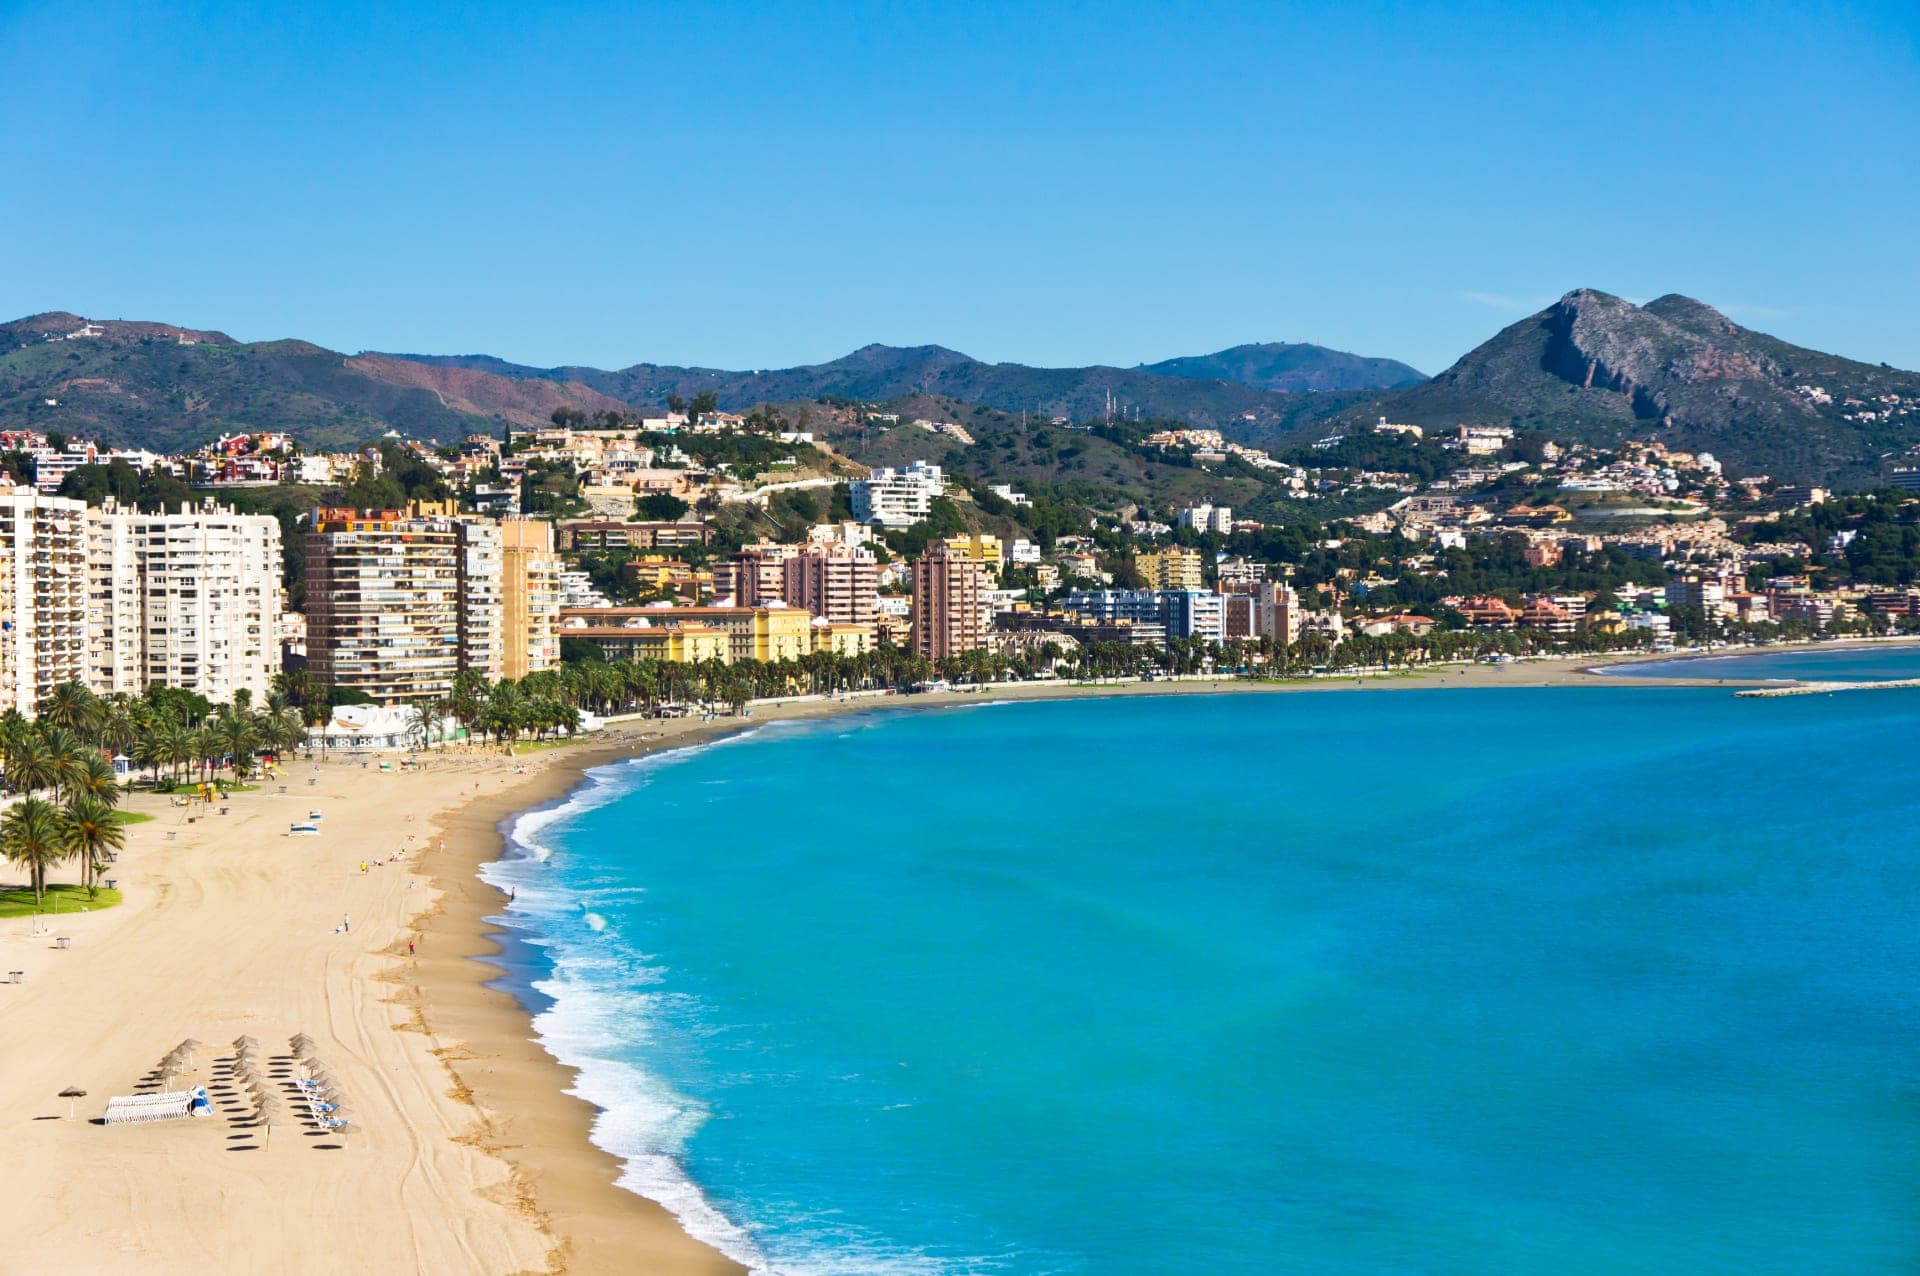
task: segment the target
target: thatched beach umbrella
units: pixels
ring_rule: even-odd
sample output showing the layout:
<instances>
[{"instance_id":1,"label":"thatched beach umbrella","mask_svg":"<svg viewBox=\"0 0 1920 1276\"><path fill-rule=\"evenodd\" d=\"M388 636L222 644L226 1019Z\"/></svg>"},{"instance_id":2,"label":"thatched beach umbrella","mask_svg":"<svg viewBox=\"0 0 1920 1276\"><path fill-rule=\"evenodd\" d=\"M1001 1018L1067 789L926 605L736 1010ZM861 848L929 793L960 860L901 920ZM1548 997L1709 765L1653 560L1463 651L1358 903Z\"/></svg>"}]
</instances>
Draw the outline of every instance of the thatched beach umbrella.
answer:
<instances>
[{"instance_id":1,"label":"thatched beach umbrella","mask_svg":"<svg viewBox=\"0 0 1920 1276\"><path fill-rule=\"evenodd\" d=\"M188 1038L181 1041L174 1049L175 1053L183 1054L191 1062L195 1053L204 1044L193 1038Z\"/></svg>"},{"instance_id":2,"label":"thatched beach umbrella","mask_svg":"<svg viewBox=\"0 0 1920 1276\"><path fill-rule=\"evenodd\" d=\"M293 1035L289 1040L294 1053L298 1055L303 1055L311 1052L311 1048L314 1043L314 1039L303 1031Z\"/></svg>"},{"instance_id":3,"label":"thatched beach umbrella","mask_svg":"<svg viewBox=\"0 0 1920 1276\"><path fill-rule=\"evenodd\" d=\"M288 1109L278 1095L268 1094L260 1099L256 1107L256 1118L266 1131L265 1141L270 1143L271 1131L275 1124L288 1124Z\"/></svg>"},{"instance_id":4,"label":"thatched beach umbrella","mask_svg":"<svg viewBox=\"0 0 1920 1276\"><path fill-rule=\"evenodd\" d=\"M75 1113L75 1102L78 1097L86 1097L87 1090L74 1086L70 1086L59 1091L59 1097L66 1097L70 1099L69 1114L69 1119L72 1119Z\"/></svg>"}]
</instances>

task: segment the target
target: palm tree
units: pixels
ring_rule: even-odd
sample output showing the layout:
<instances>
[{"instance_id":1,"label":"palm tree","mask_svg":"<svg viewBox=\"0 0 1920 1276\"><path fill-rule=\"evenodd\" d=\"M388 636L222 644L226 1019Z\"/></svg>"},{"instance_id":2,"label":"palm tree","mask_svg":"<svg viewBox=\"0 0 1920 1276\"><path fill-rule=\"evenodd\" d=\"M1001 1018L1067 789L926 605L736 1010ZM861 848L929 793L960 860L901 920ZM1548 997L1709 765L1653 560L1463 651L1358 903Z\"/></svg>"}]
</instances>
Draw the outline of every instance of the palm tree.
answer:
<instances>
[{"instance_id":1,"label":"palm tree","mask_svg":"<svg viewBox=\"0 0 1920 1276\"><path fill-rule=\"evenodd\" d=\"M54 772L52 783L63 792L69 792L78 776L84 756L91 751L74 732L66 728L56 726L43 730L43 736Z\"/></svg>"},{"instance_id":2,"label":"palm tree","mask_svg":"<svg viewBox=\"0 0 1920 1276\"><path fill-rule=\"evenodd\" d=\"M60 817L60 835L69 854L80 857L82 864L82 881L92 895L94 877L105 852L119 850L125 843L125 830L115 816L111 805L97 797L83 793L71 800Z\"/></svg>"},{"instance_id":3,"label":"palm tree","mask_svg":"<svg viewBox=\"0 0 1920 1276\"><path fill-rule=\"evenodd\" d=\"M197 762L202 784L210 783L215 761L221 751L221 743L211 723L190 732L191 746L189 758Z\"/></svg>"},{"instance_id":4,"label":"palm tree","mask_svg":"<svg viewBox=\"0 0 1920 1276\"><path fill-rule=\"evenodd\" d=\"M98 731L100 743L116 753L125 753L138 739L143 726L124 696L115 696L103 702L103 710Z\"/></svg>"},{"instance_id":5,"label":"palm tree","mask_svg":"<svg viewBox=\"0 0 1920 1276\"><path fill-rule=\"evenodd\" d=\"M222 708L207 726L206 733L213 745L213 755L224 754L229 755L234 773L237 777L249 768L253 752L258 742L258 733L251 714L237 705Z\"/></svg>"},{"instance_id":6,"label":"palm tree","mask_svg":"<svg viewBox=\"0 0 1920 1276\"><path fill-rule=\"evenodd\" d=\"M408 746L418 751L425 751L431 737L435 720L436 704L422 702L408 706L406 717Z\"/></svg>"},{"instance_id":7,"label":"palm tree","mask_svg":"<svg viewBox=\"0 0 1920 1276\"><path fill-rule=\"evenodd\" d=\"M298 711L290 707L284 707L271 713L263 720L260 731L262 742L277 755L283 755L297 748L305 737L306 729Z\"/></svg>"},{"instance_id":8,"label":"palm tree","mask_svg":"<svg viewBox=\"0 0 1920 1276\"><path fill-rule=\"evenodd\" d=\"M41 705L38 716L43 725L64 729L82 737L91 737L97 729L102 715L102 707L98 699L81 683L69 682L55 686Z\"/></svg>"},{"instance_id":9,"label":"palm tree","mask_svg":"<svg viewBox=\"0 0 1920 1276\"><path fill-rule=\"evenodd\" d=\"M47 869L69 857L71 852L65 839L59 811L52 803L37 797L30 796L22 799L0 816L0 856L27 869L37 905L44 901Z\"/></svg>"},{"instance_id":10,"label":"palm tree","mask_svg":"<svg viewBox=\"0 0 1920 1276\"><path fill-rule=\"evenodd\" d=\"M8 745L7 774L10 785L17 791L31 793L54 785L60 776L57 761L43 733L31 728Z\"/></svg>"},{"instance_id":11,"label":"palm tree","mask_svg":"<svg viewBox=\"0 0 1920 1276\"><path fill-rule=\"evenodd\" d=\"M68 791L73 798L88 798L101 802L110 809L117 806L121 796L117 774L112 763L97 751L88 750L79 760L70 779Z\"/></svg>"}]
</instances>

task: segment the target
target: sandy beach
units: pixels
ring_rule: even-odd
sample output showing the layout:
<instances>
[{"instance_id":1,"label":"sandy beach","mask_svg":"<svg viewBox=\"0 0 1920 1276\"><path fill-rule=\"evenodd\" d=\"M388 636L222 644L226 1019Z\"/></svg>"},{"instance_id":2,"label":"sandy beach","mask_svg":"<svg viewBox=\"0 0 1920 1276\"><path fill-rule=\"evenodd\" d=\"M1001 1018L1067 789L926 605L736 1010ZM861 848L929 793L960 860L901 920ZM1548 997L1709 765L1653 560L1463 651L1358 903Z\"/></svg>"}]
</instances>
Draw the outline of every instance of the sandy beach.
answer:
<instances>
[{"instance_id":1,"label":"sandy beach","mask_svg":"<svg viewBox=\"0 0 1920 1276\"><path fill-rule=\"evenodd\" d=\"M980 692L756 705L751 720L645 722L611 728L588 741L513 757L473 749L430 755L418 770L389 772L348 759L292 763L282 780L231 798L227 814L194 814L148 794L126 805L156 818L133 827L114 873L127 902L103 912L62 916L38 936L25 918L0 921L0 971L23 971L22 984L0 984L0 1129L13 1152L0 1169L7 1237L0 1272L735 1272L738 1266L686 1236L665 1210L615 1186L619 1165L588 1141L595 1110L565 1092L572 1078L532 1038L528 1015L507 993L486 987L497 970L475 958L495 951L488 920L504 903L475 873L499 853L501 820L564 795L592 765L774 721L886 708L1080 696L1319 690L1371 694L1390 689L1601 684L1586 660L1439 668L1416 675L1279 684L1187 681L1096 687L1032 684ZM210 1119L108 1127L95 1124L109 1095L128 1094L182 1038L206 1041L190 1080L209 1081L209 1063L243 1032L280 1055L291 1033L308 1032L359 1117L345 1140L288 1127L263 1138L231 1103ZM320 837L288 837L289 823L320 810ZM65 1087L85 1089L69 1118Z\"/></svg>"}]
</instances>

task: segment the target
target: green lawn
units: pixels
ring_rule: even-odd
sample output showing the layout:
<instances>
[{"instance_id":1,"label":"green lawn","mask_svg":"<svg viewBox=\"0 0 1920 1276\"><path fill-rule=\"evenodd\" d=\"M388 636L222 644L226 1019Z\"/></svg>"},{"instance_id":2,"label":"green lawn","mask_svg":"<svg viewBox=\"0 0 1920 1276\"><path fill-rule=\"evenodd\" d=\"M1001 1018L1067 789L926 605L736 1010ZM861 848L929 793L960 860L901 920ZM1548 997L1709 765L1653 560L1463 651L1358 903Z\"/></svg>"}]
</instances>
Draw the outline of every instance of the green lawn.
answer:
<instances>
[{"instance_id":1,"label":"green lawn","mask_svg":"<svg viewBox=\"0 0 1920 1276\"><path fill-rule=\"evenodd\" d=\"M153 814L149 813L126 811L115 811L113 817L115 822L123 826L150 822L156 818Z\"/></svg>"},{"instance_id":2,"label":"green lawn","mask_svg":"<svg viewBox=\"0 0 1920 1276\"><path fill-rule=\"evenodd\" d=\"M570 738L565 737L543 740L525 740L513 742L513 754L517 756L536 753L550 749L569 746L583 742L583 735Z\"/></svg>"},{"instance_id":3,"label":"green lawn","mask_svg":"<svg viewBox=\"0 0 1920 1276\"><path fill-rule=\"evenodd\" d=\"M99 910L118 905L122 898L120 891L99 887L90 901L84 887L68 884L50 884L40 910L50 915ZM0 890L0 919L28 916L36 910L33 893L29 886Z\"/></svg>"}]
</instances>

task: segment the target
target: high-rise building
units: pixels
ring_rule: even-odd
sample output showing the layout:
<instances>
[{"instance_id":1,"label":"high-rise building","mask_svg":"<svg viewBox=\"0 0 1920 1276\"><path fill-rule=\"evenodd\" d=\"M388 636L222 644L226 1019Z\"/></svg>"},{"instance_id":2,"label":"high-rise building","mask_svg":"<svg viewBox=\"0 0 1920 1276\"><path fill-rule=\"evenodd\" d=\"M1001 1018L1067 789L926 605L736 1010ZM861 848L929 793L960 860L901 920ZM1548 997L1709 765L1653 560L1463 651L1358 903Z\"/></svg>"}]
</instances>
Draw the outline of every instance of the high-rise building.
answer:
<instances>
[{"instance_id":1,"label":"high-rise building","mask_svg":"<svg viewBox=\"0 0 1920 1276\"><path fill-rule=\"evenodd\" d=\"M123 515L109 502L106 506L88 509L85 516L88 589L88 685L96 694L138 695L144 691L145 601L133 519Z\"/></svg>"},{"instance_id":2,"label":"high-rise building","mask_svg":"<svg viewBox=\"0 0 1920 1276\"><path fill-rule=\"evenodd\" d=\"M505 633L504 560L500 523L487 519L446 518L456 537L459 656L459 671L475 671L491 682L499 680L505 672L507 640Z\"/></svg>"},{"instance_id":3,"label":"high-rise building","mask_svg":"<svg viewBox=\"0 0 1920 1276\"><path fill-rule=\"evenodd\" d=\"M138 691L154 683L196 692L214 703L227 703L242 689L263 702L281 665L278 625L282 593L282 550L280 524L271 516L238 514L217 507L209 500L198 509L184 508L174 514L106 510L101 518L130 523L139 584L141 648ZM92 563L89 571L96 581L104 564ZM95 593L112 592L99 585ZM120 621L111 622L117 636Z\"/></svg>"},{"instance_id":4,"label":"high-rise building","mask_svg":"<svg viewBox=\"0 0 1920 1276\"><path fill-rule=\"evenodd\" d=\"M31 717L54 687L67 682L86 681L88 670L88 578L86 568L85 504L80 501L43 495L27 487L0 490L0 712L12 708Z\"/></svg>"},{"instance_id":5,"label":"high-rise building","mask_svg":"<svg viewBox=\"0 0 1920 1276\"><path fill-rule=\"evenodd\" d=\"M761 543L744 547L733 555L716 576L716 593L732 598L734 605L741 607L756 607L785 601L785 564L798 552L794 546L768 543Z\"/></svg>"},{"instance_id":6,"label":"high-rise building","mask_svg":"<svg viewBox=\"0 0 1920 1276\"><path fill-rule=\"evenodd\" d=\"M916 654L931 661L987 646L988 626L986 594L988 586L985 570L979 561L958 555L943 545L933 548L912 563L912 645Z\"/></svg>"},{"instance_id":7,"label":"high-rise building","mask_svg":"<svg viewBox=\"0 0 1920 1276\"><path fill-rule=\"evenodd\" d=\"M877 595L877 560L870 550L842 545L812 544L783 563L783 598L792 606L804 608L814 616L840 624L871 624Z\"/></svg>"},{"instance_id":8,"label":"high-rise building","mask_svg":"<svg viewBox=\"0 0 1920 1276\"><path fill-rule=\"evenodd\" d=\"M307 538L305 569L309 672L326 686L359 691L384 704L442 696L451 689L462 664L462 535L455 521L412 517L403 510L315 509ZM488 598L482 594L480 624Z\"/></svg>"},{"instance_id":9,"label":"high-rise building","mask_svg":"<svg viewBox=\"0 0 1920 1276\"><path fill-rule=\"evenodd\" d=\"M1292 587L1281 582L1264 582L1255 590L1255 636L1273 639L1277 644L1292 645L1300 640L1304 616L1298 598Z\"/></svg>"},{"instance_id":10,"label":"high-rise building","mask_svg":"<svg viewBox=\"0 0 1920 1276\"><path fill-rule=\"evenodd\" d=\"M122 509L110 501L97 508L22 488L0 494L0 706L31 714L52 687L76 680L97 694L139 694L154 682L194 692L221 704L243 690L264 701L281 666L278 632L282 596L280 523L270 516L239 515L208 502L171 513Z\"/></svg>"},{"instance_id":11,"label":"high-rise building","mask_svg":"<svg viewBox=\"0 0 1920 1276\"><path fill-rule=\"evenodd\" d=\"M516 679L560 664L558 624L561 598L561 562L555 554L553 525L549 521L525 518L507 518L501 524L504 640L504 676Z\"/></svg>"}]
</instances>

